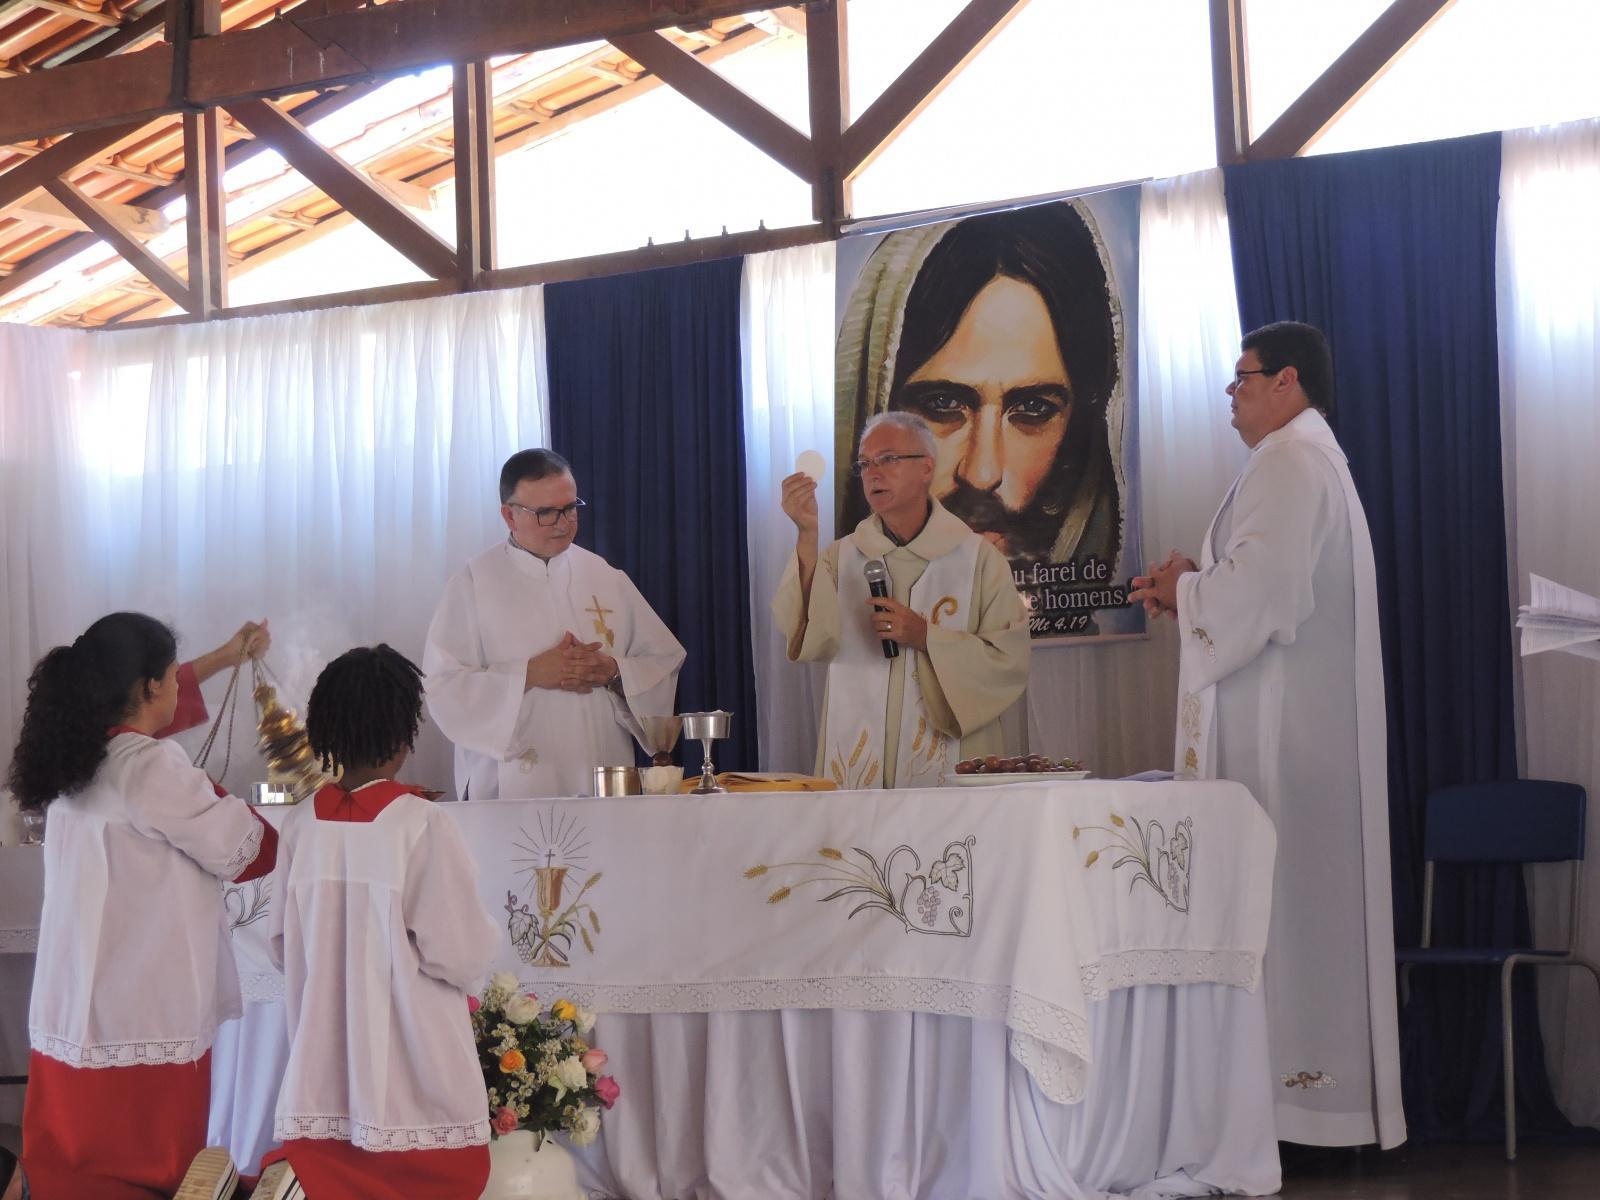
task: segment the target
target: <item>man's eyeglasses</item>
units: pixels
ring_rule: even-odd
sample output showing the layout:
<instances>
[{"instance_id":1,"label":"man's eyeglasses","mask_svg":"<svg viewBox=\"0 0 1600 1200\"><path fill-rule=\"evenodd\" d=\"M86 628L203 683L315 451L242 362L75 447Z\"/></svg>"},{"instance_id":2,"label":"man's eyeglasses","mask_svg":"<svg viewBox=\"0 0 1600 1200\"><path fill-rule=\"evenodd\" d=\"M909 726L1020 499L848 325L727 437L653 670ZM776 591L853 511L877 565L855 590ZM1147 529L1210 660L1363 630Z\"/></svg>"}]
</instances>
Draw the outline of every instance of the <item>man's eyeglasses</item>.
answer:
<instances>
[{"instance_id":1,"label":"man's eyeglasses","mask_svg":"<svg viewBox=\"0 0 1600 1200\"><path fill-rule=\"evenodd\" d=\"M854 461L851 465L851 472L858 477L865 474L867 470L874 468L885 470L900 462L930 457L923 453L908 454L887 453L871 458L864 458Z\"/></svg>"},{"instance_id":2,"label":"man's eyeglasses","mask_svg":"<svg viewBox=\"0 0 1600 1200\"><path fill-rule=\"evenodd\" d=\"M515 502L508 502L507 507L521 511L533 517L539 527L552 527L562 520L570 521L575 520L580 509L587 507L586 502L580 498L565 506L532 508Z\"/></svg>"},{"instance_id":3,"label":"man's eyeglasses","mask_svg":"<svg viewBox=\"0 0 1600 1200\"><path fill-rule=\"evenodd\" d=\"M1239 387L1244 381L1244 377L1251 375L1274 375L1280 373L1282 368L1277 369L1244 369L1236 370L1229 386L1233 388Z\"/></svg>"}]
</instances>

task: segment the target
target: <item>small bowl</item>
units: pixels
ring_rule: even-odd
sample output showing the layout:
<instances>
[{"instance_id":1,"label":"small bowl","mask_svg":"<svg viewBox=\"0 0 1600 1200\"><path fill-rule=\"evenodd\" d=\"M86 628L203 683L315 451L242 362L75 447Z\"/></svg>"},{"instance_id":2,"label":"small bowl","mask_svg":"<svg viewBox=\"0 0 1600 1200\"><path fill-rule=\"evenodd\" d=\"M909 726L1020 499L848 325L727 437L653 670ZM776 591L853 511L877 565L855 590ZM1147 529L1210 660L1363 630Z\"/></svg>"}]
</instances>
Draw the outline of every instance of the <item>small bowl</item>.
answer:
<instances>
[{"instance_id":1,"label":"small bowl","mask_svg":"<svg viewBox=\"0 0 1600 1200\"><path fill-rule=\"evenodd\" d=\"M678 794L683 776L683 767L675 765L641 767L639 773L644 793L652 795Z\"/></svg>"}]
</instances>

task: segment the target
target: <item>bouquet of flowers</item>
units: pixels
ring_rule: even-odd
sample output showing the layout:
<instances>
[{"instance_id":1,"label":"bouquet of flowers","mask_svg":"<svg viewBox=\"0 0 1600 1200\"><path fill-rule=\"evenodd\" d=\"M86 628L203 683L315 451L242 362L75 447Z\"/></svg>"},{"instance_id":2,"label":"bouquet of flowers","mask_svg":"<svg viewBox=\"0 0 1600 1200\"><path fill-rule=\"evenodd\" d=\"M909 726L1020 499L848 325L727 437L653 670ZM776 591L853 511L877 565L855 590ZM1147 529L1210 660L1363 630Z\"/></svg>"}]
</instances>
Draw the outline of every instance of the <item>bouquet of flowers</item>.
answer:
<instances>
[{"instance_id":1,"label":"bouquet of flowers","mask_svg":"<svg viewBox=\"0 0 1600 1200\"><path fill-rule=\"evenodd\" d=\"M468 996L468 1007L484 1076L492 1133L499 1137L523 1128L533 1133L539 1146L546 1135L564 1131L575 1145L586 1146L598 1136L601 1108L611 1109L621 1092L613 1078L600 1074L608 1062L606 1053L587 1042L595 1022L595 1014L559 998L545 1010L533 993L523 993L515 977L504 971L492 975L481 997Z\"/></svg>"}]
</instances>

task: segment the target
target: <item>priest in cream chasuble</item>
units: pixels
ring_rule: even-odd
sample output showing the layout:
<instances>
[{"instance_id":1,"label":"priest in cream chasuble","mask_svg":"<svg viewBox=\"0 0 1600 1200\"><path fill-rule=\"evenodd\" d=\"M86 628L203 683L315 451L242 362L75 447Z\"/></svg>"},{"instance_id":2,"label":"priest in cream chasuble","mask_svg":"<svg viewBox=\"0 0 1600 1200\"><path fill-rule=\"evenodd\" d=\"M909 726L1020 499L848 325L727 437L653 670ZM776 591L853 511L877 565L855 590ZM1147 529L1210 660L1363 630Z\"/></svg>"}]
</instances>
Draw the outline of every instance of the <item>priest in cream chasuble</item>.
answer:
<instances>
[{"instance_id":1,"label":"priest in cream chasuble","mask_svg":"<svg viewBox=\"0 0 1600 1200\"><path fill-rule=\"evenodd\" d=\"M509 538L478 555L449 580L429 630L423 660L429 713L455 745L456 790L462 800L588 795L594 766L631 764L639 717L673 715L678 674L685 651L625 574L573 542L583 504L566 460L546 449L513 454L501 474L502 514Z\"/></svg>"},{"instance_id":2,"label":"priest in cream chasuble","mask_svg":"<svg viewBox=\"0 0 1600 1200\"><path fill-rule=\"evenodd\" d=\"M798 529L797 548L772 606L791 661L827 661L829 665L816 772L845 788L933 786L962 758L1001 752L1000 715L1020 697L1027 684L1030 644L1027 614L1003 555L929 496L934 456L933 435L919 416L889 412L873 418L864 428L857 466L872 513L849 534L819 551L815 481L798 472L783 482L783 505ZM863 570L875 559L887 570L890 597L872 598ZM885 658L881 645L887 640L901 647L897 657Z\"/></svg>"}]
</instances>

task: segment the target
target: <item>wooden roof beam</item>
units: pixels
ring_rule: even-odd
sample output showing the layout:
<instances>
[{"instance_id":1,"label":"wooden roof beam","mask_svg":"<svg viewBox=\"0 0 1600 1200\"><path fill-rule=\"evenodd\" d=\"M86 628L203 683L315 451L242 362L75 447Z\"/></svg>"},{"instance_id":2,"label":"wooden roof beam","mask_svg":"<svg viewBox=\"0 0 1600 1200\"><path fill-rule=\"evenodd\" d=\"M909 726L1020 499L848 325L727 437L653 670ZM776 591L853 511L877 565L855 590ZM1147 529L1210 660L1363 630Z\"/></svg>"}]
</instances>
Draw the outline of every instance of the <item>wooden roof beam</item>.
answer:
<instances>
[{"instance_id":1,"label":"wooden roof beam","mask_svg":"<svg viewBox=\"0 0 1600 1200\"><path fill-rule=\"evenodd\" d=\"M972 0L855 121L844 134L841 165L846 178L853 178L866 168L940 92L1014 17L1028 0Z\"/></svg>"},{"instance_id":2,"label":"wooden roof beam","mask_svg":"<svg viewBox=\"0 0 1600 1200\"><path fill-rule=\"evenodd\" d=\"M813 174L813 218L835 232L850 210L850 185L841 166L842 138L849 108L848 77L847 0L826 0L813 6L808 24L807 54L809 118L814 155Z\"/></svg>"},{"instance_id":3,"label":"wooden roof beam","mask_svg":"<svg viewBox=\"0 0 1600 1200\"><path fill-rule=\"evenodd\" d=\"M1245 157L1252 160L1293 157L1309 147L1453 4L1455 0L1392 0L1389 6L1249 147Z\"/></svg>"},{"instance_id":4,"label":"wooden roof beam","mask_svg":"<svg viewBox=\"0 0 1600 1200\"><path fill-rule=\"evenodd\" d=\"M612 44L695 104L809 184L816 176L812 148L807 136L779 118L699 60L656 32L610 37Z\"/></svg>"},{"instance_id":5,"label":"wooden roof beam","mask_svg":"<svg viewBox=\"0 0 1600 1200\"><path fill-rule=\"evenodd\" d=\"M103 9L87 9L66 3L62 0L25 0L25 6L75 20L104 27L113 28L120 26L124 21L116 12Z\"/></svg>"},{"instance_id":6,"label":"wooden roof beam","mask_svg":"<svg viewBox=\"0 0 1600 1200\"><path fill-rule=\"evenodd\" d=\"M46 194L40 194L9 210L5 216L48 228L83 232L88 227L58 201ZM129 233L141 239L147 239L164 232L170 227L170 221L158 210L134 205L109 203L104 205L118 214L120 222Z\"/></svg>"},{"instance_id":7,"label":"wooden roof beam","mask_svg":"<svg viewBox=\"0 0 1600 1200\"><path fill-rule=\"evenodd\" d=\"M1245 0L1210 0L1210 38L1212 54L1213 96L1217 162L1225 165L1242 162L1250 142L1248 90L1248 66L1245 27Z\"/></svg>"},{"instance_id":8,"label":"wooden roof beam","mask_svg":"<svg viewBox=\"0 0 1600 1200\"><path fill-rule=\"evenodd\" d=\"M277 150L290 165L435 280L454 277L457 271L455 249L392 200L365 172L353 167L314 140L294 118L265 100L230 104L230 111L256 135L257 140Z\"/></svg>"},{"instance_id":9,"label":"wooden roof beam","mask_svg":"<svg viewBox=\"0 0 1600 1200\"><path fill-rule=\"evenodd\" d=\"M64 180L54 179L47 184L47 190L95 234L103 240L176 303L187 311L193 310L195 306L188 284L159 258L152 254L129 232L120 224L110 206L101 204Z\"/></svg>"},{"instance_id":10,"label":"wooden roof beam","mask_svg":"<svg viewBox=\"0 0 1600 1200\"><path fill-rule=\"evenodd\" d=\"M296 12L258 28L196 38L189 48L187 99L198 107L226 105L331 85L379 79L427 67L607 39L772 7L768 0L476 0L471 4L447 4L434 0L399 0L377 7L331 12L340 5L310 5L304 17ZM171 111L173 48L165 45L88 64L68 63L53 70L0 80L0 144L31 139L48 134L159 116Z\"/></svg>"},{"instance_id":11,"label":"wooden roof beam","mask_svg":"<svg viewBox=\"0 0 1600 1200\"><path fill-rule=\"evenodd\" d=\"M38 189L83 163L107 153L114 146L138 133L145 122L137 122L74 134L36 154L27 161L0 174L0 214Z\"/></svg>"}]
</instances>

